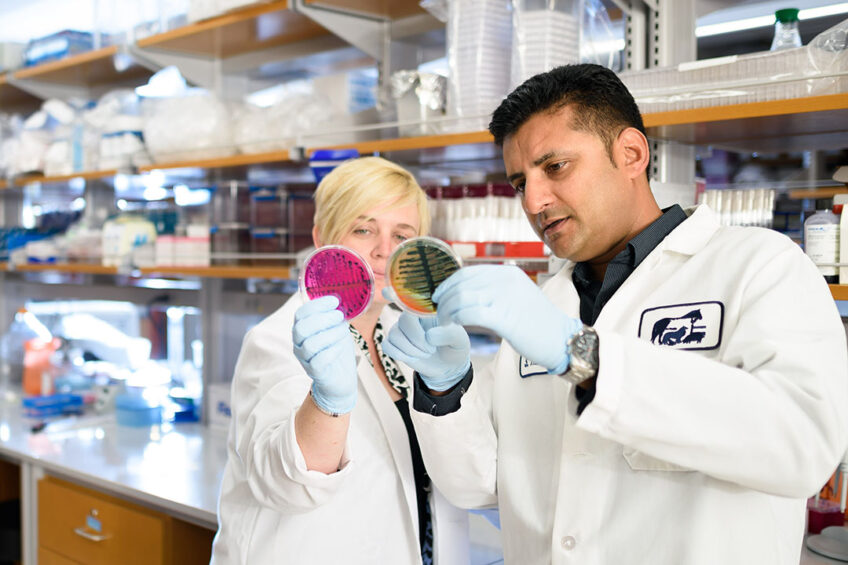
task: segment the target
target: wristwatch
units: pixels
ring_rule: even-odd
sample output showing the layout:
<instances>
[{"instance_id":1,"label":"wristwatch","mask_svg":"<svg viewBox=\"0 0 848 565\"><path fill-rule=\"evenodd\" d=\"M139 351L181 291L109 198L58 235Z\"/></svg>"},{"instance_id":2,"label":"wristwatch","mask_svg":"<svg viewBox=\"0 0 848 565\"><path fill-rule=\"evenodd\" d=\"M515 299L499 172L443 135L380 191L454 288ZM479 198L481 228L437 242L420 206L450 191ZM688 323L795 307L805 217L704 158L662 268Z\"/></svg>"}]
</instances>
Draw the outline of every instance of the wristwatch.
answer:
<instances>
[{"instance_id":1,"label":"wristwatch","mask_svg":"<svg viewBox=\"0 0 848 565\"><path fill-rule=\"evenodd\" d=\"M582 329L573 334L567 343L567 350L570 355L570 362L568 368L561 376L573 385L578 385L597 375L599 362L599 341L597 333L592 327L584 325Z\"/></svg>"}]
</instances>

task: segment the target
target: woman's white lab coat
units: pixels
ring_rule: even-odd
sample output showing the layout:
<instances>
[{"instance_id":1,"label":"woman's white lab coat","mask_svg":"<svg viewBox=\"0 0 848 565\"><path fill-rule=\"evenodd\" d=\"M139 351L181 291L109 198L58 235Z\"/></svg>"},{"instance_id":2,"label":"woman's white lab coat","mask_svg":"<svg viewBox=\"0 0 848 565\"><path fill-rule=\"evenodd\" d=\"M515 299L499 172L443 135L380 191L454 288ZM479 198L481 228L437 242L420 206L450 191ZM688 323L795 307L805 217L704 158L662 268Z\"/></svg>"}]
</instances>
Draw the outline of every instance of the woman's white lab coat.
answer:
<instances>
[{"instance_id":1,"label":"woman's white lab coat","mask_svg":"<svg viewBox=\"0 0 848 565\"><path fill-rule=\"evenodd\" d=\"M458 412L440 417L413 411L413 419L430 476L452 502L469 507L499 504L506 563L697 565L798 565L805 521L805 499L817 491L833 472L847 445L848 369L845 333L829 291L817 269L788 238L761 228L720 228L713 211L700 206L645 259L606 304L595 326L600 338L600 359L596 398L578 418L574 391L566 381L526 362L504 343L490 369L476 374ZM572 263L545 284L544 293L567 314L579 317L579 298L571 281Z\"/></svg>"},{"instance_id":2,"label":"woman's white lab coat","mask_svg":"<svg viewBox=\"0 0 848 565\"><path fill-rule=\"evenodd\" d=\"M358 396L351 422L341 470L331 475L308 470L295 438L294 416L312 384L293 354L291 336L294 313L302 301L295 295L278 310L246 334L235 372L232 391L232 423L228 440L229 457L222 484L219 505L219 529L213 547L212 563L255 565L275 563L312 565L340 563L383 564L421 564L416 493L408 436L402 418L364 354L358 351ZM469 560L467 513L448 504L436 489L432 489L431 506L435 540L434 559L438 565L467 564ZM398 315L386 307L380 321L387 332ZM412 370L398 362L408 380Z\"/></svg>"}]
</instances>

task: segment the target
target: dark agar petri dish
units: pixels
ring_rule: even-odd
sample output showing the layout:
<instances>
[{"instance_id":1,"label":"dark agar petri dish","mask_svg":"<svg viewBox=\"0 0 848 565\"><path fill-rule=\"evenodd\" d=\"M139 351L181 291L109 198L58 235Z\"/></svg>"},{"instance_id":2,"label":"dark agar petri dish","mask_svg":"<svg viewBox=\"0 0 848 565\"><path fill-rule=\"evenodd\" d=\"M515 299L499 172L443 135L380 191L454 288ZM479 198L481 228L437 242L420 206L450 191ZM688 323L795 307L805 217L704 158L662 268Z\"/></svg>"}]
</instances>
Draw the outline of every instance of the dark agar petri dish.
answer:
<instances>
[{"instance_id":1,"label":"dark agar petri dish","mask_svg":"<svg viewBox=\"0 0 848 565\"><path fill-rule=\"evenodd\" d=\"M446 243L436 238L424 236L406 240L396 248L389 260L389 282L397 297L399 306L408 312L421 316L433 316L436 312L436 306L432 301L432 295L441 283L462 266L460 259Z\"/></svg>"},{"instance_id":2,"label":"dark agar petri dish","mask_svg":"<svg viewBox=\"0 0 848 565\"><path fill-rule=\"evenodd\" d=\"M299 279L299 289L309 300L328 295L336 296L339 300L338 309L343 313L346 320L353 319L367 309L373 299L374 287L374 277L369 264L357 253L351 249L338 245L327 245L314 250L305 260Z\"/></svg>"}]
</instances>

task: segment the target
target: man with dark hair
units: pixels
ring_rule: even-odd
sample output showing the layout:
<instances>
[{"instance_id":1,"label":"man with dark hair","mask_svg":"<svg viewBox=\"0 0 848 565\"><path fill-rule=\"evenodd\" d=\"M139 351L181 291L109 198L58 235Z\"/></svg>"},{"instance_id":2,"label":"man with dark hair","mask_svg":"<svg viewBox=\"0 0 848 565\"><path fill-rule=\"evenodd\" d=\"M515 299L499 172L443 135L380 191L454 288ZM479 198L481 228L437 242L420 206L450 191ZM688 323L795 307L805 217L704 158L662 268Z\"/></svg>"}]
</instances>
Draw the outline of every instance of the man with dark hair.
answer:
<instances>
[{"instance_id":1,"label":"man with dark hair","mask_svg":"<svg viewBox=\"0 0 848 565\"><path fill-rule=\"evenodd\" d=\"M384 352L416 369L413 419L427 468L436 485L459 507L500 507L506 563L697 565L798 564L804 531L806 498L817 491L835 469L848 441L848 352L840 317L819 271L793 242L777 232L759 228L722 227L709 207L659 209L648 182L649 149L638 107L614 73L596 65L572 65L532 77L508 96L494 113L490 129L503 151L506 173L538 235L567 265L540 288L516 267L488 265L460 268L435 291L439 321L403 314L383 344ZM469 363L467 339L460 324L487 328L504 339L494 362L475 374Z\"/></svg>"}]
</instances>

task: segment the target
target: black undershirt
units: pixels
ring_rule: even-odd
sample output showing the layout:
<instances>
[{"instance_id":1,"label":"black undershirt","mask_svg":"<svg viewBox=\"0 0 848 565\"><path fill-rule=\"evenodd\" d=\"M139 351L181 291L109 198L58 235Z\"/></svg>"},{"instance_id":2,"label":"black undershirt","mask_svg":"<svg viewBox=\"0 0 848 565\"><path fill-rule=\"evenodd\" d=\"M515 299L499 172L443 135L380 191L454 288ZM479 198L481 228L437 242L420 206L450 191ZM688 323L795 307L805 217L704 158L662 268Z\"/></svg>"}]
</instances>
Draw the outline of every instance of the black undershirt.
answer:
<instances>
[{"instance_id":1,"label":"black undershirt","mask_svg":"<svg viewBox=\"0 0 848 565\"><path fill-rule=\"evenodd\" d=\"M428 510L428 500L431 482L425 468L418 441L414 430L409 411L409 402L401 397L395 404L402 418L408 434L411 453L416 492L419 529L419 543L423 554L427 543L432 543L426 539L431 516Z\"/></svg>"}]
</instances>

